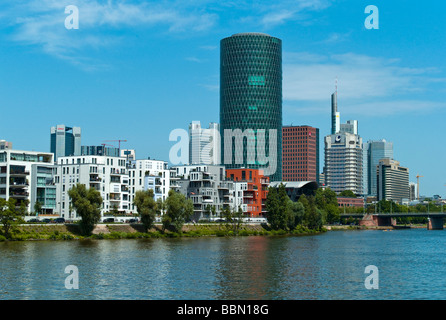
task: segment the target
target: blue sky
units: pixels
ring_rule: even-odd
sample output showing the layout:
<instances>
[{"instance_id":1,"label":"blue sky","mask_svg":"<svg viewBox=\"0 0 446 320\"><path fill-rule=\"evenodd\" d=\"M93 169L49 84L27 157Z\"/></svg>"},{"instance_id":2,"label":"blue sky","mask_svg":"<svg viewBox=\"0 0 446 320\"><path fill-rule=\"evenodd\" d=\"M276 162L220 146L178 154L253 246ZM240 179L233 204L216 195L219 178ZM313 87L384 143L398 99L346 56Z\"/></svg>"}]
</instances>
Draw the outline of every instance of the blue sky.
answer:
<instances>
[{"instance_id":1,"label":"blue sky","mask_svg":"<svg viewBox=\"0 0 446 320\"><path fill-rule=\"evenodd\" d=\"M12 141L15 149L46 151L50 148L50 127L59 124L82 127L82 145L99 145L106 140L125 139L121 146L136 149L138 159L148 157L167 160L174 142L169 142L169 133L176 128L186 129L191 121L219 122L219 43L222 38L241 32L264 32L283 40L283 124L308 125L320 128L321 138L330 132L330 96L338 77L338 105L342 122L352 119L359 120L359 133L365 141L384 138L394 143L394 157L409 168L411 182L420 173L421 194L446 196L446 150L444 146L446 110L446 26L444 22L445 1L420 1L304 0L260 2L256 1L217 1L183 0L179 1L17 0L0 3L0 107L1 112L0 139ZM69 4L79 7L79 29L66 30L64 23L67 16L64 11ZM369 4L379 8L379 30L365 29L364 22L368 15L364 11Z\"/></svg>"}]
</instances>

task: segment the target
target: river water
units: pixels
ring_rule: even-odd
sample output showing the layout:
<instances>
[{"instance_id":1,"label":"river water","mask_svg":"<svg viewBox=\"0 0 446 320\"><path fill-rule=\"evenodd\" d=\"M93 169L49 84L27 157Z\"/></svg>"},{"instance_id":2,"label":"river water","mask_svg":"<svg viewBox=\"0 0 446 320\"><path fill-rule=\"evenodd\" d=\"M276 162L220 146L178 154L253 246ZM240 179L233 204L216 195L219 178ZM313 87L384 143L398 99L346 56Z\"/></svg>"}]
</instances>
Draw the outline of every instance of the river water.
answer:
<instances>
[{"instance_id":1,"label":"river water","mask_svg":"<svg viewBox=\"0 0 446 320\"><path fill-rule=\"evenodd\" d=\"M0 300L24 299L67 300L71 299L192 300L266 299L270 300L331 299L446 299L446 232L420 229L386 231L379 230L331 231L321 235L298 237L268 237L264 236L164 239L0 242ZM78 267L78 289L66 289L65 280L73 275L64 271L69 265ZM365 285L370 274L364 270L369 265L376 266L378 272L373 273L379 280L377 289L367 289Z\"/></svg>"}]
</instances>

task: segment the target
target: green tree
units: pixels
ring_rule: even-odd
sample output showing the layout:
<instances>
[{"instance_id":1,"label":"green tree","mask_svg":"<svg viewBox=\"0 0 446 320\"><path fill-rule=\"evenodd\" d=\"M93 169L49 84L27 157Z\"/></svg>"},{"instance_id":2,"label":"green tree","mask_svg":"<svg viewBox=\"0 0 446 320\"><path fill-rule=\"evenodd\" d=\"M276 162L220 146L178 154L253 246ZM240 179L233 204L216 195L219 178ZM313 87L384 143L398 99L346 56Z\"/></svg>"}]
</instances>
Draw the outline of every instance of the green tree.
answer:
<instances>
[{"instance_id":1,"label":"green tree","mask_svg":"<svg viewBox=\"0 0 446 320\"><path fill-rule=\"evenodd\" d=\"M345 190L343 191L338 195L342 197L346 197L357 198L356 194L353 191L349 190Z\"/></svg>"},{"instance_id":2,"label":"green tree","mask_svg":"<svg viewBox=\"0 0 446 320\"><path fill-rule=\"evenodd\" d=\"M289 230L294 230L298 225L302 224L303 219L305 211L304 208L303 204L300 202L293 202L290 198L287 205L287 215L288 221L287 226Z\"/></svg>"},{"instance_id":3,"label":"green tree","mask_svg":"<svg viewBox=\"0 0 446 320\"><path fill-rule=\"evenodd\" d=\"M68 193L72 203L72 207L76 210L77 214L81 217L80 226L81 233L85 235L90 235L94 229L95 225L100 221L101 213L101 207L103 200L100 194L96 189L92 188L87 189L85 185L81 184L78 184L68 191Z\"/></svg>"},{"instance_id":4,"label":"green tree","mask_svg":"<svg viewBox=\"0 0 446 320\"><path fill-rule=\"evenodd\" d=\"M36 215L41 214L42 208L42 207L41 203L37 200L35 203L34 208L34 212L35 210Z\"/></svg>"},{"instance_id":5,"label":"green tree","mask_svg":"<svg viewBox=\"0 0 446 320\"><path fill-rule=\"evenodd\" d=\"M266 217L270 225L273 230L287 230L289 221L287 214L288 214L289 197L286 193L285 186L281 183L278 188L270 187L268 193L266 201Z\"/></svg>"},{"instance_id":6,"label":"green tree","mask_svg":"<svg viewBox=\"0 0 446 320\"><path fill-rule=\"evenodd\" d=\"M146 232L153 227L155 221L157 210L158 210L157 206L158 202L154 200L154 193L152 189L145 191L136 191L133 203L137 207L137 211L140 217L142 223L146 231Z\"/></svg>"},{"instance_id":7,"label":"green tree","mask_svg":"<svg viewBox=\"0 0 446 320\"><path fill-rule=\"evenodd\" d=\"M331 204L337 207L338 207L337 196L335 192L329 188L324 189L320 188L318 189L317 189L315 197L316 205L319 209L324 210L325 210L326 206L330 205Z\"/></svg>"},{"instance_id":8,"label":"green tree","mask_svg":"<svg viewBox=\"0 0 446 320\"><path fill-rule=\"evenodd\" d=\"M328 204L325 208L326 218L326 222L329 224L331 224L335 222L339 222L340 220L340 214L338 206L336 206L333 204Z\"/></svg>"},{"instance_id":9,"label":"green tree","mask_svg":"<svg viewBox=\"0 0 446 320\"><path fill-rule=\"evenodd\" d=\"M170 190L168 196L166 200L166 206L167 212L166 214L170 220L170 223L177 232L181 232L184 224L193 214L193 209L194 209L192 201L188 199L182 194L173 190Z\"/></svg>"},{"instance_id":10,"label":"green tree","mask_svg":"<svg viewBox=\"0 0 446 320\"><path fill-rule=\"evenodd\" d=\"M320 230L323 224L323 212L315 206L315 198L311 196L308 197L303 194L299 197L299 202L301 202L305 209L304 219L303 220L303 224L310 229L319 230Z\"/></svg>"},{"instance_id":11,"label":"green tree","mask_svg":"<svg viewBox=\"0 0 446 320\"><path fill-rule=\"evenodd\" d=\"M227 223L227 227L232 229L236 235L238 233L243 223L243 219L244 215L242 208L240 207L236 210L237 209L232 209L232 210L227 207L223 210L223 214L225 218Z\"/></svg>"},{"instance_id":12,"label":"green tree","mask_svg":"<svg viewBox=\"0 0 446 320\"><path fill-rule=\"evenodd\" d=\"M23 218L24 214L21 213L21 211L16 209L16 199L10 198L7 200L0 198L0 222L3 226L3 233L6 238L10 238L11 234L15 227L17 225L23 222Z\"/></svg>"}]
</instances>

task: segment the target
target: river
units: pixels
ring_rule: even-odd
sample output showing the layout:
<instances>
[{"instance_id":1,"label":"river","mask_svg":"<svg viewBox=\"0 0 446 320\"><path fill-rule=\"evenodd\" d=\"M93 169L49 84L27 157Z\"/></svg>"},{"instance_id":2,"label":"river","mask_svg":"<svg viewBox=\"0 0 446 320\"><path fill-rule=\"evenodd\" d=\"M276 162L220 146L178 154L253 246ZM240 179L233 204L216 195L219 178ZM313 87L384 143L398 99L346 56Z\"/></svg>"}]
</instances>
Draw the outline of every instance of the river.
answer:
<instances>
[{"instance_id":1,"label":"river","mask_svg":"<svg viewBox=\"0 0 446 320\"><path fill-rule=\"evenodd\" d=\"M91 240L0 242L0 300L106 299L143 300L191 300L204 299L218 300L241 299L280 300L313 299L381 299L429 299L434 300L446 298L446 231L430 231L423 229L386 231L379 230L331 231L320 235L297 237L270 237L264 236L121 240ZM65 280L72 275L64 272L67 266L76 266L78 273L78 289L66 289ZM376 266L377 270L373 275L379 277L378 289L367 289L365 285L369 273L365 273L365 268L370 265Z\"/></svg>"}]
</instances>

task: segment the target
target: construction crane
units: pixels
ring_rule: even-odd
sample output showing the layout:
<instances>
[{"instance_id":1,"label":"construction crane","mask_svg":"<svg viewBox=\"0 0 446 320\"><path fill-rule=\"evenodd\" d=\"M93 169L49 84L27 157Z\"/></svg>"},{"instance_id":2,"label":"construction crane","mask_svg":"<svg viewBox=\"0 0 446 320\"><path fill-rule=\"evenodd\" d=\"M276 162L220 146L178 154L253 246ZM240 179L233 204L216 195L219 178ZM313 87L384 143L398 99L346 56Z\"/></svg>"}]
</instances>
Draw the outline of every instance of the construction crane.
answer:
<instances>
[{"instance_id":1,"label":"construction crane","mask_svg":"<svg viewBox=\"0 0 446 320\"><path fill-rule=\"evenodd\" d=\"M119 143L118 152L120 156L120 148L121 142L127 142L127 140L106 140L103 142L117 142Z\"/></svg>"},{"instance_id":2,"label":"construction crane","mask_svg":"<svg viewBox=\"0 0 446 320\"><path fill-rule=\"evenodd\" d=\"M425 176L421 176L417 174L416 179L417 177L417 199L419 202L419 189L420 191L419 186L419 178L423 177Z\"/></svg>"}]
</instances>

